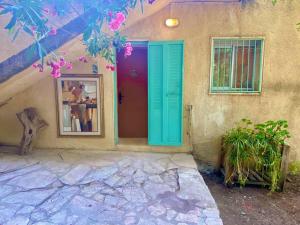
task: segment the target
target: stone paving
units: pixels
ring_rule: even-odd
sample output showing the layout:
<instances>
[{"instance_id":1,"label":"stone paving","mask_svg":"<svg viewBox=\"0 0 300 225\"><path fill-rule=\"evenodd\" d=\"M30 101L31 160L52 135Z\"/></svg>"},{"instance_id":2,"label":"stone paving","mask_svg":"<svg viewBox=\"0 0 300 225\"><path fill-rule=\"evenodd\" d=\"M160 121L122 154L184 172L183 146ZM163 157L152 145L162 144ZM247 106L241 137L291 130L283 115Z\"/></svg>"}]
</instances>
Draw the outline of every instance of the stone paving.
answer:
<instances>
[{"instance_id":1,"label":"stone paving","mask_svg":"<svg viewBox=\"0 0 300 225\"><path fill-rule=\"evenodd\" d=\"M223 225L216 204L196 167L191 155L183 154L109 153L101 154L90 154L87 158L87 154L77 154L56 153L46 155L42 157L30 156L23 157L1 153L0 158L0 225L6 225L135 225L195 225L199 224L208 225Z\"/></svg>"}]
</instances>

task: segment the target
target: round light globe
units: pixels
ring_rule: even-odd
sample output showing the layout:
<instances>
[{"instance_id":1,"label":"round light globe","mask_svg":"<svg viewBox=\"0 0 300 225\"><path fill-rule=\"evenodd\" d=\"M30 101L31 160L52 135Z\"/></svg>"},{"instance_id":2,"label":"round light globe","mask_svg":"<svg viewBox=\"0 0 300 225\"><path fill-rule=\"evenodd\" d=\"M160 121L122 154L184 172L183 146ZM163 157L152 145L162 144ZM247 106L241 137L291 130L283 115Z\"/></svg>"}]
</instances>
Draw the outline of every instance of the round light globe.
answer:
<instances>
[{"instance_id":1,"label":"round light globe","mask_svg":"<svg viewBox=\"0 0 300 225\"><path fill-rule=\"evenodd\" d=\"M176 18L168 18L167 20L166 18L165 25L168 27L173 28L178 26L179 24L179 20Z\"/></svg>"}]
</instances>

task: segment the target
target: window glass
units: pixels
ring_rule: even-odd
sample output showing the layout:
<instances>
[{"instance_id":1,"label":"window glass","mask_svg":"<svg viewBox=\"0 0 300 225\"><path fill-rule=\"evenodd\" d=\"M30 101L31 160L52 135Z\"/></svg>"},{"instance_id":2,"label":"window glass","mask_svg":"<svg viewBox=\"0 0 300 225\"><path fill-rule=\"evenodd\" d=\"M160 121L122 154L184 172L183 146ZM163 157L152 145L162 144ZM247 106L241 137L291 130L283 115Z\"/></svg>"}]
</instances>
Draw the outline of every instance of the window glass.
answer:
<instances>
[{"instance_id":1,"label":"window glass","mask_svg":"<svg viewBox=\"0 0 300 225\"><path fill-rule=\"evenodd\" d=\"M213 50L212 75L211 92L260 92L261 78L262 54L262 40L236 39L238 40L224 39L213 39Z\"/></svg>"}]
</instances>

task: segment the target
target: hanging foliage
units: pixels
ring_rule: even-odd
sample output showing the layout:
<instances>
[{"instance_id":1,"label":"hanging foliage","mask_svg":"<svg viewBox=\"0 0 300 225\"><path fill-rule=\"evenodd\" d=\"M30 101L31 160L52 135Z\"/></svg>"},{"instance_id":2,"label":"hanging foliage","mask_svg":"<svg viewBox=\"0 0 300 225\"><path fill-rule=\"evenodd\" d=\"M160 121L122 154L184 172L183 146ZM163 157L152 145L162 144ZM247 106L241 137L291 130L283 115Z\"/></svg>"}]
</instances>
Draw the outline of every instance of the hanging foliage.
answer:
<instances>
[{"instance_id":1,"label":"hanging foliage","mask_svg":"<svg viewBox=\"0 0 300 225\"><path fill-rule=\"evenodd\" d=\"M47 52L40 41L48 36L57 35L57 28L51 22L57 17L62 17L76 13L78 17L84 15L85 24L82 42L86 47L87 54L94 57L101 56L105 58L111 65L106 66L109 70L114 70L114 48L118 49L125 48L125 57L130 56L133 50L131 44L126 41L126 37L122 36L119 31L121 27L125 24L129 9L134 9L139 1L141 7L141 11L143 11L144 4L151 4L156 0L64 0L0 0L0 15L10 15L11 19L4 28L10 32L14 40L17 38L21 30L25 32L33 38L38 50L40 61L32 66L42 72L45 65L49 66L52 70L51 75L56 78L61 76L61 68L72 69L72 63L66 60L65 54L60 54L53 52ZM82 56L78 59L83 63L87 62L86 56ZM108 27L109 32L103 32L103 25ZM45 56L51 54L46 63L44 60Z\"/></svg>"}]
</instances>

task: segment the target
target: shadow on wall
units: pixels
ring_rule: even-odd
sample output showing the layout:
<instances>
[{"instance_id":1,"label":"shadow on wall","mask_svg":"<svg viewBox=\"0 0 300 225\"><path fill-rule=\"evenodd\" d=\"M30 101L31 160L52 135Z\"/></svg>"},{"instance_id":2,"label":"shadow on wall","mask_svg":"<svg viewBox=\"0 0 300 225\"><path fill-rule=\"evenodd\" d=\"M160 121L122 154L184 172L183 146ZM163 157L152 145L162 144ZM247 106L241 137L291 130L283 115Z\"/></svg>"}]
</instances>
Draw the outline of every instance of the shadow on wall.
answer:
<instances>
[{"instance_id":1,"label":"shadow on wall","mask_svg":"<svg viewBox=\"0 0 300 225\"><path fill-rule=\"evenodd\" d=\"M212 139L198 143L193 144L193 154L196 160L198 160L202 162L204 162L209 166L211 166L215 168L216 169L220 168L221 162L221 136L214 139Z\"/></svg>"}]
</instances>

